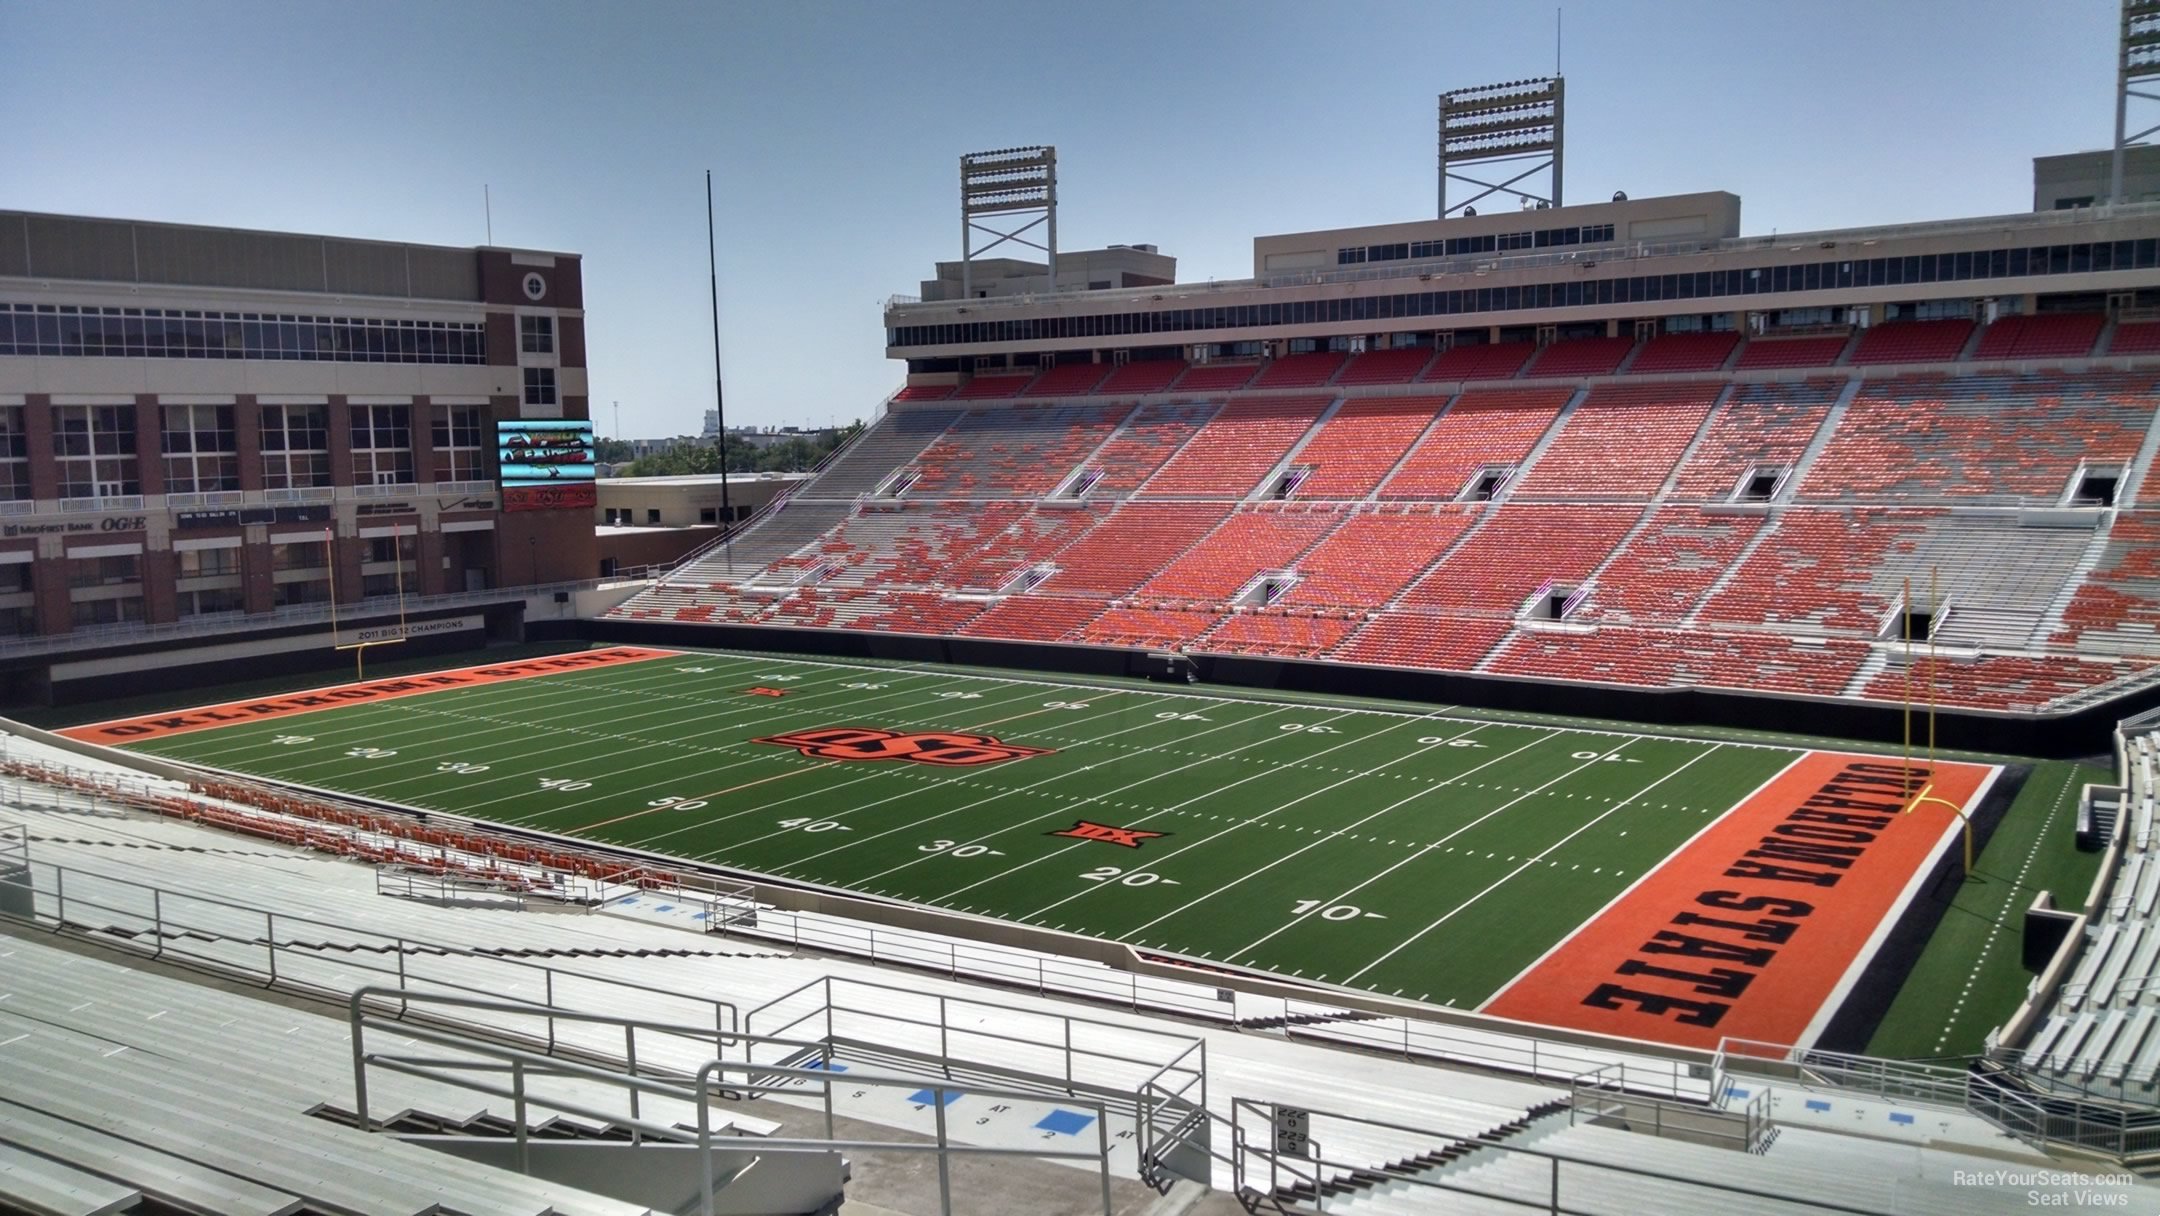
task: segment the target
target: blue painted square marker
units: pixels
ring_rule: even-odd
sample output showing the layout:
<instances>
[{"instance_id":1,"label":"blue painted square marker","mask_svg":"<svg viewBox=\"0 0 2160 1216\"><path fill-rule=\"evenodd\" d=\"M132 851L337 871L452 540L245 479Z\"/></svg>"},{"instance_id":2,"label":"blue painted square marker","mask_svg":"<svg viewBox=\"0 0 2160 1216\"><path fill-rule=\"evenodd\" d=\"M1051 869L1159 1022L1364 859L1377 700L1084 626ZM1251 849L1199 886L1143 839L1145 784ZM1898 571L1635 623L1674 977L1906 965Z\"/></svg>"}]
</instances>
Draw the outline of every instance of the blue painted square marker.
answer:
<instances>
[{"instance_id":1,"label":"blue painted square marker","mask_svg":"<svg viewBox=\"0 0 2160 1216\"><path fill-rule=\"evenodd\" d=\"M937 1091L940 1097L934 1098L931 1090L926 1088L910 1094L908 1098L909 1102L925 1106L933 1104L948 1106L956 1102L961 1095L955 1091L943 1090Z\"/></svg>"},{"instance_id":2,"label":"blue painted square marker","mask_svg":"<svg viewBox=\"0 0 2160 1216\"><path fill-rule=\"evenodd\" d=\"M1751 1091L1737 1086L1729 1086L1725 1092L1727 1098L1745 1099L1749 1097Z\"/></svg>"},{"instance_id":3,"label":"blue painted square marker","mask_svg":"<svg viewBox=\"0 0 2160 1216\"><path fill-rule=\"evenodd\" d=\"M829 1064L821 1059L808 1061L803 1067L807 1070L821 1070L836 1073L843 1073L849 1071L848 1066L835 1062ZM927 1091L921 1091L917 1096L917 1100L927 1103Z\"/></svg>"},{"instance_id":4,"label":"blue painted square marker","mask_svg":"<svg viewBox=\"0 0 2160 1216\"><path fill-rule=\"evenodd\" d=\"M1911 1125L1916 1122L1915 1116L1910 1114L1893 1112L1889 1116L1890 1121L1896 1124Z\"/></svg>"},{"instance_id":5,"label":"blue painted square marker","mask_svg":"<svg viewBox=\"0 0 2160 1216\"><path fill-rule=\"evenodd\" d=\"M1058 1108L1054 1109L1035 1124L1036 1128L1059 1134L1076 1135L1095 1121L1095 1116Z\"/></svg>"},{"instance_id":6,"label":"blue painted square marker","mask_svg":"<svg viewBox=\"0 0 2160 1216\"><path fill-rule=\"evenodd\" d=\"M655 911L662 912L667 912L673 910L676 905L670 904L662 904L656 906Z\"/></svg>"},{"instance_id":7,"label":"blue painted square marker","mask_svg":"<svg viewBox=\"0 0 2160 1216\"><path fill-rule=\"evenodd\" d=\"M1818 1100L1807 1100L1805 1103L1805 1108L1810 1111L1828 1112L1832 1107L1829 1102Z\"/></svg>"}]
</instances>

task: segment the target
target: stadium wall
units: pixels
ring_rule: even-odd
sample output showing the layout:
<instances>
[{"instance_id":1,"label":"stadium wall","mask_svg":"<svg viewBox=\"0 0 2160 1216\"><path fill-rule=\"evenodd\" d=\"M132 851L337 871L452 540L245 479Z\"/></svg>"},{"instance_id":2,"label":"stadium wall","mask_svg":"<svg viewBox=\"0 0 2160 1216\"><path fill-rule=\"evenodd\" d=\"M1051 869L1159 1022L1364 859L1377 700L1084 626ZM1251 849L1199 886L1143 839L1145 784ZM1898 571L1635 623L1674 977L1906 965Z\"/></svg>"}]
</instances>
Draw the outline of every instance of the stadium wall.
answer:
<instances>
[{"instance_id":1,"label":"stadium wall","mask_svg":"<svg viewBox=\"0 0 2160 1216\"><path fill-rule=\"evenodd\" d=\"M1198 654L1191 656L1202 682L1223 686L1376 698L1681 727L1705 725L1800 734L1886 745L1903 743L1908 723L1902 707L1830 698L1782 697L1695 688L1644 688L1450 672L1406 670L1336 662ZM665 623L604 619L527 622L529 640L572 640L653 646L738 649L832 658L944 663L1058 674L1122 677L1148 675L1145 650L844 630ZM2091 706L2053 715L1942 709L1936 712L1936 741L1941 748L2048 758L2090 757L2104 753L2118 719L2160 706L2160 686ZM1924 737L1924 722L1917 714L1911 723L1915 737Z\"/></svg>"}]
</instances>

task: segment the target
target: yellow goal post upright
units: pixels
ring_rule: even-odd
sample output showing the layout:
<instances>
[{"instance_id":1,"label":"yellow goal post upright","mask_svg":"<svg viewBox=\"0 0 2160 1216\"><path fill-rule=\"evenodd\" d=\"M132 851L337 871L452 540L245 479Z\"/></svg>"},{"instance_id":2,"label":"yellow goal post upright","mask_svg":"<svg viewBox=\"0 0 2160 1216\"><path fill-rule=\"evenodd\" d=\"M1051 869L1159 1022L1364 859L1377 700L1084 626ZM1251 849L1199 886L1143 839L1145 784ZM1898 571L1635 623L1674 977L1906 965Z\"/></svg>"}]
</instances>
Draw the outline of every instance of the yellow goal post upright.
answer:
<instances>
[{"instance_id":1,"label":"yellow goal post upright","mask_svg":"<svg viewBox=\"0 0 2160 1216\"><path fill-rule=\"evenodd\" d=\"M1909 814L1928 803L1948 808L1961 821L1965 881L1973 880L1975 859L1973 827L1966 809L1946 799L1932 796L1932 782L1921 785L1915 792L1913 770L1913 715L1915 704L1913 684L1913 608L1911 576L1904 578L1904 598L1900 610L1905 659L1905 683L1903 703L1903 790L1909 797L1902 812ZM1934 616L1938 599L1938 570L1931 568L1929 582L1929 624L1927 640L1926 711L1926 756L1931 769L1937 754L1936 722L1938 669L1935 642Z\"/></svg>"},{"instance_id":2,"label":"yellow goal post upright","mask_svg":"<svg viewBox=\"0 0 2160 1216\"><path fill-rule=\"evenodd\" d=\"M340 643L341 628L338 615L334 523L325 533L326 556L329 584L333 651L353 651L356 681L364 680L364 655L372 647L398 644L407 639L405 596L402 578L403 562L402 558L403 538L393 526L392 533L394 559L392 564L396 581L398 617L394 636L368 640L357 639L349 643Z\"/></svg>"}]
</instances>

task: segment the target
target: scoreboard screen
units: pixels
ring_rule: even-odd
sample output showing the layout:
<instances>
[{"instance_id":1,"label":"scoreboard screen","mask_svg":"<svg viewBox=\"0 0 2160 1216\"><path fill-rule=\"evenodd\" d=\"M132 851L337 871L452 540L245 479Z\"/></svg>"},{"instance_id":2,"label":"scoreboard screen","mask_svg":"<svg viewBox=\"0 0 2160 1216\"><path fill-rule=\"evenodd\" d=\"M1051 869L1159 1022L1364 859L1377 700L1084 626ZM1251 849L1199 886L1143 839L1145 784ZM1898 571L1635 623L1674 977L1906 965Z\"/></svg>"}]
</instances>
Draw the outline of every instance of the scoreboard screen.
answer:
<instances>
[{"instance_id":1,"label":"scoreboard screen","mask_svg":"<svg viewBox=\"0 0 2160 1216\"><path fill-rule=\"evenodd\" d=\"M592 508L596 502L596 449L593 426L589 420L553 419L503 420L497 423L497 448L504 510Z\"/></svg>"}]
</instances>

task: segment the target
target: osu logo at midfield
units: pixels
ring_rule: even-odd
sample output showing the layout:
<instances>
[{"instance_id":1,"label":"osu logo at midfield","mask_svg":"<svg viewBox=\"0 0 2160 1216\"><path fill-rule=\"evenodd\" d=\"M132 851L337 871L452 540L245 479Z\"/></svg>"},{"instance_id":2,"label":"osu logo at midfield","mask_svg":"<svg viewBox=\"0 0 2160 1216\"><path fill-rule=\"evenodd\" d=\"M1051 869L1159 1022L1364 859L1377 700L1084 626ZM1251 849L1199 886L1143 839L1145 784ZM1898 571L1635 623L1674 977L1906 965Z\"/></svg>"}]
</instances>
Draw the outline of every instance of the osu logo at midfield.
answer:
<instances>
[{"instance_id":1,"label":"osu logo at midfield","mask_svg":"<svg viewBox=\"0 0 2160 1216\"><path fill-rule=\"evenodd\" d=\"M920 763L954 766L981 765L1053 753L1052 749L1032 748L1004 743L988 735L943 731L901 732L875 728L835 727L791 732L752 741L794 748L805 756L838 761L905 760Z\"/></svg>"}]
</instances>

